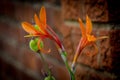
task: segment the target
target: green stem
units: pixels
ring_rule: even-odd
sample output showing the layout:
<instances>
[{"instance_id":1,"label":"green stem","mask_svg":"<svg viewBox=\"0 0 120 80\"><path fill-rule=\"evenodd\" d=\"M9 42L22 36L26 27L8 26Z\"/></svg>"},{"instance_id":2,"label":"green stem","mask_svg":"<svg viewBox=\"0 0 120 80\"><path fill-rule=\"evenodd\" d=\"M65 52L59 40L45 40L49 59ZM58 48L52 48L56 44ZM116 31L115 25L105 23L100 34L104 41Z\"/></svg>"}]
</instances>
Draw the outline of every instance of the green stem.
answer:
<instances>
[{"instance_id":1,"label":"green stem","mask_svg":"<svg viewBox=\"0 0 120 80\"><path fill-rule=\"evenodd\" d=\"M68 66L68 62L66 58L66 52L58 37L54 31L47 25L48 29L50 30L53 35L52 37L54 38L52 39L56 41L56 45L60 54L61 54L61 56L66 66L66 67L68 70L70 74L71 80L75 80L75 78L74 74L71 69L69 65Z\"/></svg>"},{"instance_id":2,"label":"green stem","mask_svg":"<svg viewBox=\"0 0 120 80\"><path fill-rule=\"evenodd\" d=\"M45 64L45 69L46 69L49 76L51 76L51 73L47 63L46 62L43 56L39 51L38 54L39 54L41 58L43 63Z\"/></svg>"},{"instance_id":3,"label":"green stem","mask_svg":"<svg viewBox=\"0 0 120 80\"><path fill-rule=\"evenodd\" d=\"M70 76L70 80L75 80L75 78L74 74L71 69L69 65L66 57L67 55L65 54L67 54L65 50L64 51L64 47L63 49L60 48L58 49L65 64L65 65L69 72Z\"/></svg>"}]
</instances>

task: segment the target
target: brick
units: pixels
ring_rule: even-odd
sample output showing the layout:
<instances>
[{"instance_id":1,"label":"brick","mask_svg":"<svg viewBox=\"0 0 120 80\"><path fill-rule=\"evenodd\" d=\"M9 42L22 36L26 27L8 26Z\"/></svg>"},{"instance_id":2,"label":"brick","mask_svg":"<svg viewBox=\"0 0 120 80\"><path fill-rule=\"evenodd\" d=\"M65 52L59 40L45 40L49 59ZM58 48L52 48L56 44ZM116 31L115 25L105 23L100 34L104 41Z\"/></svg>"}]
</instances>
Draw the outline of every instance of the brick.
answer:
<instances>
[{"instance_id":1,"label":"brick","mask_svg":"<svg viewBox=\"0 0 120 80\"><path fill-rule=\"evenodd\" d=\"M14 15L15 7L13 3L12 2L4 1L2 0L0 4L2 7L0 7L0 14L3 15L9 16L13 17Z\"/></svg>"},{"instance_id":2,"label":"brick","mask_svg":"<svg viewBox=\"0 0 120 80\"><path fill-rule=\"evenodd\" d=\"M59 30L63 36L64 38L70 36L71 34L71 30L73 29L69 26L62 25L59 29Z\"/></svg>"},{"instance_id":3,"label":"brick","mask_svg":"<svg viewBox=\"0 0 120 80\"><path fill-rule=\"evenodd\" d=\"M50 3L48 4L59 6L60 4L60 0L47 0L44 2Z\"/></svg>"},{"instance_id":4,"label":"brick","mask_svg":"<svg viewBox=\"0 0 120 80\"><path fill-rule=\"evenodd\" d=\"M81 38L81 31L79 27L72 26L71 37L71 41L72 41L74 45L73 44L74 50L75 52L76 50L76 49Z\"/></svg>"},{"instance_id":5,"label":"brick","mask_svg":"<svg viewBox=\"0 0 120 80\"><path fill-rule=\"evenodd\" d=\"M64 38L63 43L67 53L69 54L67 54L68 56L68 60L72 60L70 59L74 57L72 56L73 54L73 48L70 37L66 37L68 38Z\"/></svg>"},{"instance_id":6,"label":"brick","mask_svg":"<svg viewBox=\"0 0 120 80\"><path fill-rule=\"evenodd\" d=\"M38 69L37 64L37 59L35 55L37 54L31 51L32 50L23 49L21 53L20 52L21 56L20 54L22 64L29 69L37 72ZM41 63L41 62L40 61L40 63Z\"/></svg>"},{"instance_id":7,"label":"brick","mask_svg":"<svg viewBox=\"0 0 120 80\"><path fill-rule=\"evenodd\" d=\"M89 80L115 80L116 78L114 77L116 76L107 72L103 72L98 70L98 71L83 65L78 65L76 70L75 77L76 75L76 80L81 80L79 79L86 80L88 79Z\"/></svg>"},{"instance_id":8,"label":"brick","mask_svg":"<svg viewBox=\"0 0 120 80\"><path fill-rule=\"evenodd\" d=\"M9 37L17 41L19 41L20 33L19 26L18 26L16 22L15 24L15 22L12 18L11 21L8 22L9 19L5 17L3 18L6 18L6 20L2 22L1 20L0 24L1 26L0 33L2 34L1 37ZM7 21L7 19L8 19L8 20ZM17 26L17 27L16 28L16 26ZM16 36L16 34L17 34L17 35Z\"/></svg>"},{"instance_id":9,"label":"brick","mask_svg":"<svg viewBox=\"0 0 120 80\"><path fill-rule=\"evenodd\" d=\"M35 10L32 4L28 3L21 3L11 2L13 1L9 2L8 1L1 3L2 7L0 9L1 16L2 15L4 15L11 18L21 22L22 21L26 21L34 23L33 18L35 11Z\"/></svg>"},{"instance_id":10,"label":"brick","mask_svg":"<svg viewBox=\"0 0 120 80\"><path fill-rule=\"evenodd\" d=\"M34 77L35 75L33 75L32 76L28 74L29 71L25 70L25 68L22 66L19 65L19 68L18 65L15 65L19 63L13 63L17 61L10 61L11 59L9 61L5 60L5 58L3 59L0 58L0 62L2 64L2 67L0 69L2 72L0 72L0 73L3 73L2 76L0 76L0 79L5 79L5 80L12 79L12 80L16 80L17 79L17 80L26 80L26 79L29 79L29 80L34 80L34 79L38 80L38 78ZM32 73L30 73L31 75ZM15 74L16 76L14 76ZM10 58L10 55L9 58ZM9 64L12 63L12 64ZM25 71L22 70L25 70ZM3 71L2 70L3 70ZM25 72L26 71L26 72ZM6 77L7 76L7 77Z\"/></svg>"},{"instance_id":11,"label":"brick","mask_svg":"<svg viewBox=\"0 0 120 80\"><path fill-rule=\"evenodd\" d=\"M15 11L14 15L15 13L14 18L20 21L25 21L34 23L34 21L33 20L35 19L33 19L34 15L35 11L32 5L30 4L25 3L27 4L22 4L19 3L15 4Z\"/></svg>"},{"instance_id":12,"label":"brick","mask_svg":"<svg viewBox=\"0 0 120 80\"><path fill-rule=\"evenodd\" d=\"M74 1L76 0L69 0L71 1L67 0L63 0L61 1L62 7L62 12L64 19L64 20L73 19L74 20L75 18L75 20L79 18L77 17L83 17L81 16L82 14L82 9L83 11L82 6L82 2L84 2L80 0Z\"/></svg>"},{"instance_id":13,"label":"brick","mask_svg":"<svg viewBox=\"0 0 120 80\"><path fill-rule=\"evenodd\" d=\"M69 0L62 0L61 4L62 2L62 12L65 20L77 20L79 17L83 19L84 20L85 20L85 16L88 15L92 20L92 21L107 22L108 20L108 16L109 18L108 14L109 16L108 11L108 6L107 1L101 0L97 1L95 0L90 1L92 0L86 0L84 1L80 0L76 1L72 0L68 1Z\"/></svg>"},{"instance_id":14,"label":"brick","mask_svg":"<svg viewBox=\"0 0 120 80\"><path fill-rule=\"evenodd\" d=\"M46 7L47 17L47 23L58 35L60 30L58 29L61 29L63 22L63 18L61 12L61 8L60 7L56 7L52 6L50 7Z\"/></svg>"},{"instance_id":15,"label":"brick","mask_svg":"<svg viewBox=\"0 0 120 80\"><path fill-rule=\"evenodd\" d=\"M108 5L107 1L101 0L98 1L94 0L90 1L92 0L86 0L84 3L84 7L85 9L83 13L88 15L93 21L106 22L108 21L108 13L109 15L108 10Z\"/></svg>"},{"instance_id":16,"label":"brick","mask_svg":"<svg viewBox=\"0 0 120 80\"><path fill-rule=\"evenodd\" d=\"M45 39L44 42L45 50L49 50L50 49L51 50L50 53L48 53L44 54L48 57L53 59L62 63L63 62L61 58L60 53L59 53L55 44L56 44L53 40L47 39Z\"/></svg>"},{"instance_id":17,"label":"brick","mask_svg":"<svg viewBox=\"0 0 120 80\"><path fill-rule=\"evenodd\" d=\"M120 6L118 1L114 1L110 0L108 2L109 15L109 21L112 22L117 23L115 22L119 23L120 19L119 15L120 13L120 9L119 11ZM112 5L112 6L111 7L111 5Z\"/></svg>"},{"instance_id":18,"label":"brick","mask_svg":"<svg viewBox=\"0 0 120 80\"><path fill-rule=\"evenodd\" d=\"M113 62L112 63L112 70L110 70L116 74L116 75L120 75L119 71L118 73L119 68L118 67L120 66L119 63L120 65L119 61L120 53L119 55L120 49L119 48L120 44L119 37L120 36L119 32L120 30L118 29L116 30L112 30L110 33L110 40L111 44L110 42L111 50L111 57Z\"/></svg>"},{"instance_id":19,"label":"brick","mask_svg":"<svg viewBox=\"0 0 120 80\"><path fill-rule=\"evenodd\" d=\"M83 19L84 20L85 20L85 16L87 15L93 20L91 21L100 22L119 22L120 20L120 19L119 15L120 11L118 10L120 7L118 3L119 3L118 1L114 1L110 0L109 1L99 0L98 1L94 0L90 1L92 0L83 0L85 1L79 0L76 1L72 0L67 1L69 0L63 0L61 1L62 7L62 12L65 20L77 20L79 17ZM112 7L110 6L113 5Z\"/></svg>"},{"instance_id":20,"label":"brick","mask_svg":"<svg viewBox=\"0 0 120 80\"><path fill-rule=\"evenodd\" d=\"M18 58L19 51L18 53L15 52L20 50L14 47L16 46L11 45L6 42L5 44L3 41L4 45L4 49L3 50L8 53L12 56L15 56L13 57Z\"/></svg>"}]
</instances>

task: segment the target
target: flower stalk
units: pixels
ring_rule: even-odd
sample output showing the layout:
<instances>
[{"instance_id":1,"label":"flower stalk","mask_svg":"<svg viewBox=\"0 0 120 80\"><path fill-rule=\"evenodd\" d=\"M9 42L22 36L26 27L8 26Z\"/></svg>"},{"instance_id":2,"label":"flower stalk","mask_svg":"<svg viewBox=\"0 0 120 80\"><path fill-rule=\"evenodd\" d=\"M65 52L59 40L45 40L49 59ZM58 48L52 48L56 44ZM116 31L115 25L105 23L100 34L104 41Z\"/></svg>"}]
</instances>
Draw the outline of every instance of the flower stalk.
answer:
<instances>
[{"instance_id":1,"label":"flower stalk","mask_svg":"<svg viewBox=\"0 0 120 80\"><path fill-rule=\"evenodd\" d=\"M42 64L43 62L46 70L47 70L48 76L52 77L51 76L51 72L46 61L45 60L43 56L40 52L41 51L36 52L40 55L42 62Z\"/></svg>"},{"instance_id":2,"label":"flower stalk","mask_svg":"<svg viewBox=\"0 0 120 80\"><path fill-rule=\"evenodd\" d=\"M60 47L56 45L61 56L62 60L63 60L68 71L70 75L70 80L75 80L75 76L72 70L71 69L71 68L68 63L67 57L67 53L64 48L63 45L61 49Z\"/></svg>"},{"instance_id":3,"label":"flower stalk","mask_svg":"<svg viewBox=\"0 0 120 80\"><path fill-rule=\"evenodd\" d=\"M62 59L64 62L66 67L69 72L70 76L70 80L75 80L75 78L74 74L71 69L68 63L67 57L67 53L64 48L64 47L61 42L60 40L54 31L48 26L47 26L49 30L50 31L51 31L53 35L56 42L56 46L60 54ZM58 45L58 43L59 43L59 44Z\"/></svg>"}]
</instances>

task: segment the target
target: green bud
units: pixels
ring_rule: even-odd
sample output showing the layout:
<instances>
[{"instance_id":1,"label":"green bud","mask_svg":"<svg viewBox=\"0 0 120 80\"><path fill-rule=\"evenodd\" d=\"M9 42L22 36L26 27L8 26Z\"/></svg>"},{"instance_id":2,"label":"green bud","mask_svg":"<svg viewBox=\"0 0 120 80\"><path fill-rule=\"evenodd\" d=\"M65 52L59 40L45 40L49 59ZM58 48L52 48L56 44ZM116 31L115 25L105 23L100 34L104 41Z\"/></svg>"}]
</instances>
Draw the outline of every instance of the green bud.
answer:
<instances>
[{"instance_id":1,"label":"green bud","mask_svg":"<svg viewBox=\"0 0 120 80\"><path fill-rule=\"evenodd\" d=\"M54 80L56 79L52 76L48 76L47 78L46 76L44 80Z\"/></svg>"},{"instance_id":2,"label":"green bud","mask_svg":"<svg viewBox=\"0 0 120 80\"><path fill-rule=\"evenodd\" d=\"M30 39L29 46L32 51L37 52L38 50L37 41L38 43L38 38L36 38L31 40Z\"/></svg>"},{"instance_id":3,"label":"green bud","mask_svg":"<svg viewBox=\"0 0 120 80\"><path fill-rule=\"evenodd\" d=\"M40 45L40 47L43 48L44 46L44 44L41 40Z\"/></svg>"},{"instance_id":4,"label":"green bud","mask_svg":"<svg viewBox=\"0 0 120 80\"><path fill-rule=\"evenodd\" d=\"M35 29L39 31L39 26L37 25L33 26L35 27Z\"/></svg>"},{"instance_id":5,"label":"green bud","mask_svg":"<svg viewBox=\"0 0 120 80\"><path fill-rule=\"evenodd\" d=\"M39 50L38 47L37 43L39 39L40 38L36 38L31 40L30 39L29 45L30 49L35 52L37 52ZM40 47L43 48L44 46L43 42L41 40L40 45Z\"/></svg>"}]
</instances>

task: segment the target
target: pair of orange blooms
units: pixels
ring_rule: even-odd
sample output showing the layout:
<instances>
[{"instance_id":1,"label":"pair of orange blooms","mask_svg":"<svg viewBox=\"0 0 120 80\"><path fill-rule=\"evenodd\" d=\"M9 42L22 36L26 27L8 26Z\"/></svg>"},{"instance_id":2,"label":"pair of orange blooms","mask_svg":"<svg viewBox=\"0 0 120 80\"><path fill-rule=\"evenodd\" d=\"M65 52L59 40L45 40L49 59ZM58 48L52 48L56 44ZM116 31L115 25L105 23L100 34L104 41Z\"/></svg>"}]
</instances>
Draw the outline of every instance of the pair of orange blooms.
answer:
<instances>
[{"instance_id":1,"label":"pair of orange blooms","mask_svg":"<svg viewBox=\"0 0 120 80\"><path fill-rule=\"evenodd\" d=\"M42 42L42 39L47 38L51 39L55 41L59 47L60 48L62 49L62 45L59 39L52 29L47 25L46 20L46 11L44 7L42 7L40 11L39 18L35 13L34 17L35 23L38 27L38 29L34 29L36 28L31 24L27 22L22 22L22 27L25 31L29 33L30 34L24 37L38 37L39 39L37 45L38 43L38 48L42 51L41 47L39 45L41 40ZM95 53L97 50L97 46L96 48L95 42L99 39L108 38L105 36L97 38L93 35L91 34L92 30L92 24L90 19L87 15L86 18L86 28L80 18L78 20L79 22L82 35L82 36L81 38L78 46L73 60L73 64L75 64L76 60L77 62L78 57L83 49L87 46L91 44L94 45L95 49Z\"/></svg>"}]
</instances>

